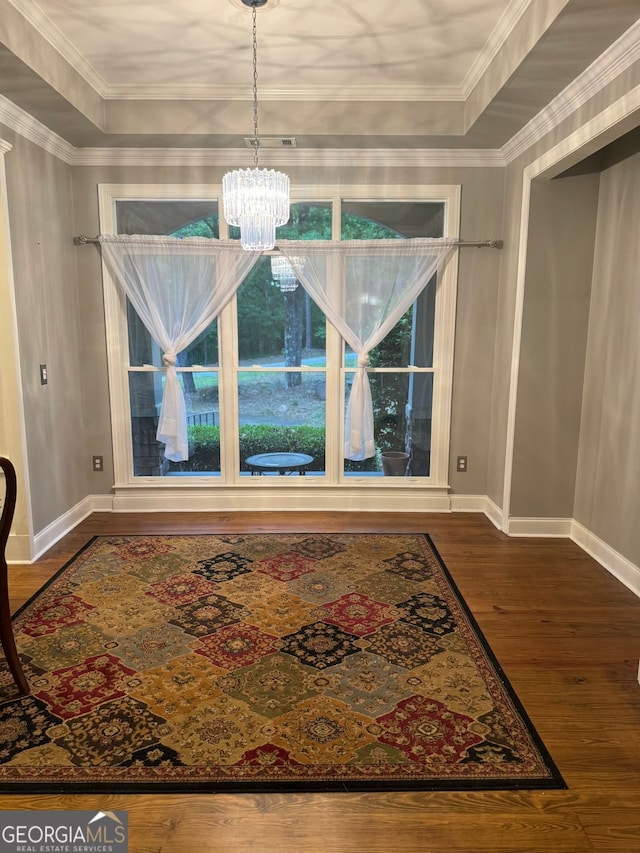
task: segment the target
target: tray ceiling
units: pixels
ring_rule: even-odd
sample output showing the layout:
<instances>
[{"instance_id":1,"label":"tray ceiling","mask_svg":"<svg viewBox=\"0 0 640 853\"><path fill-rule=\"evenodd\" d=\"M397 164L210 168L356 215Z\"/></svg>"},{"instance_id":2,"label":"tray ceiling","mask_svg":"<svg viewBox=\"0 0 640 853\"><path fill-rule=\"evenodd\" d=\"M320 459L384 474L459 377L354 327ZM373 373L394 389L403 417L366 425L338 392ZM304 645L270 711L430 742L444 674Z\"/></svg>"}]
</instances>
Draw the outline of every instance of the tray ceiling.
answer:
<instances>
[{"instance_id":1,"label":"tray ceiling","mask_svg":"<svg viewBox=\"0 0 640 853\"><path fill-rule=\"evenodd\" d=\"M448 0L327 0L319 5L303 0L271 0L258 13L258 84L261 136L295 138L296 148L355 149L500 148L634 24L640 14L637 0ZM0 94L76 147L243 148L252 130L251 12L235 0L37 0L0 0Z\"/></svg>"}]
</instances>

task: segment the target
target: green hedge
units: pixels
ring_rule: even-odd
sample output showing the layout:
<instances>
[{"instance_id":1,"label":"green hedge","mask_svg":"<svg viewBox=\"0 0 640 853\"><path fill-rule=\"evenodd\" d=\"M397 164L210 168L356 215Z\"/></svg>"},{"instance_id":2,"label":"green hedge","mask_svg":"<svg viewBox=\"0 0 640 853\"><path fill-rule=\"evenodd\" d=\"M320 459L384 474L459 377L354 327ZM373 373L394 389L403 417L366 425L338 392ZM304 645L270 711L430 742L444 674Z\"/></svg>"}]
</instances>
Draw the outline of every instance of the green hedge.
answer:
<instances>
[{"instance_id":1,"label":"green hedge","mask_svg":"<svg viewBox=\"0 0 640 853\"><path fill-rule=\"evenodd\" d=\"M252 455L270 452L299 452L312 456L314 461L308 467L309 471L321 472L325 470L325 427L300 426L244 425L239 429L241 471L248 471L245 460ZM193 425L188 427L189 453L189 460L181 463L170 463L170 471L220 471L220 430L218 426L206 425ZM377 456L360 462L345 461L345 471L379 471Z\"/></svg>"},{"instance_id":2,"label":"green hedge","mask_svg":"<svg viewBox=\"0 0 640 853\"><path fill-rule=\"evenodd\" d=\"M313 461L308 467L308 471L325 471L325 431L323 427L300 426L278 426L262 425L244 425L239 428L241 471L248 471L245 460L252 455L273 452L291 452L308 454L313 457Z\"/></svg>"},{"instance_id":3,"label":"green hedge","mask_svg":"<svg viewBox=\"0 0 640 853\"><path fill-rule=\"evenodd\" d=\"M220 470L220 427L211 425L191 425L187 427L189 451L189 460L182 462L169 464L169 471L206 472Z\"/></svg>"}]
</instances>

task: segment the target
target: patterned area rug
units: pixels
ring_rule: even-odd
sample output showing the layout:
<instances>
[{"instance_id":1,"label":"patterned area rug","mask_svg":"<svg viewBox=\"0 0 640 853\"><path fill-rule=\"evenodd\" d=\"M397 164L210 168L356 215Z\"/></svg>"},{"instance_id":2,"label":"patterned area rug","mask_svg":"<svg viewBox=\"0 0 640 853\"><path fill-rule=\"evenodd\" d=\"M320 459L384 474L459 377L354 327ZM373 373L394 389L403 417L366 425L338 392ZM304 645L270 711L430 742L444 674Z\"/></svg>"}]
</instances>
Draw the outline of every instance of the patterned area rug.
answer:
<instances>
[{"instance_id":1,"label":"patterned area rug","mask_svg":"<svg viewBox=\"0 0 640 853\"><path fill-rule=\"evenodd\" d=\"M248 535L98 536L19 612L15 619L16 641L33 694L18 699L6 666L0 670L0 787L6 792L30 790L41 792L408 790L559 788L566 786L492 654L428 536L412 534L254 534Z\"/></svg>"}]
</instances>

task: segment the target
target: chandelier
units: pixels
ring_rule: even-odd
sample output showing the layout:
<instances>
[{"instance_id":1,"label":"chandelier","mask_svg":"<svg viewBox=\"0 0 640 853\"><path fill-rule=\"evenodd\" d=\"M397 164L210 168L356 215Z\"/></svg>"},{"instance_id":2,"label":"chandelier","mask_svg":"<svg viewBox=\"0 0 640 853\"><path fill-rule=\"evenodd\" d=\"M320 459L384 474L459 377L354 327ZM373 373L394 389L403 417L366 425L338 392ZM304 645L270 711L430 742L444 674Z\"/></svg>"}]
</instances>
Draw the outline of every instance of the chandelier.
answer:
<instances>
[{"instance_id":1,"label":"chandelier","mask_svg":"<svg viewBox=\"0 0 640 853\"><path fill-rule=\"evenodd\" d=\"M287 258L281 255L273 255L271 258L271 270L273 278L278 284L282 292L288 292L295 291L298 286L298 280L294 270Z\"/></svg>"},{"instance_id":2,"label":"chandelier","mask_svg":"<svg viewBox=\"0 0 640 853\"><path fill-rule=\"evenodd\" d=\"M228 224L240 227L242 248L253 251L266 251L274 248L276 235L276 227L285 224L289 218L289 177L281 172L258 168L258 151L259 147L258 128L257 63L257 8L266 4L267 0L240 0L244 5L252 9L253 65L253 132L254 168L233 170L223 177L223 215Z\"/></svg>"}]
</instances>

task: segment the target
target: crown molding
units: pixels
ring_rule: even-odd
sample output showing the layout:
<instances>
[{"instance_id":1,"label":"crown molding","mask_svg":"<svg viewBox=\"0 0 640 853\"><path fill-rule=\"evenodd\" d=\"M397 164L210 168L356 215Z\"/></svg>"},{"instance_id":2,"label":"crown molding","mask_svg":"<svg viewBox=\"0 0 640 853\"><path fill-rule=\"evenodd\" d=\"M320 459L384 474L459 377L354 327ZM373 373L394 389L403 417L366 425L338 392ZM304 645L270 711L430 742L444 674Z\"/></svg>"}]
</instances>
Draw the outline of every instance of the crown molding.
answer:
<instances>
[{"instance_id":1,"label":"crown molding","mask_svg":"<svg viewBox=\"0 0 640 853\"><path fill-rule=\"evenodd\" d=\"M492 64L497 58L500 51L524 14L531 5L534 0L514 0L508 6L490 35L483 49L472 64L460 87L463 100L468 97Z\"/></svg>"},{"instance_id":2,"label":"crown molding","mask_svg":"<svg viewBox=\"0 0 640 853\"><path fill-rule=\"evenodd\" d=\"M599 57L591 65L502 147L501 152L507 164L513 161L555 128L599 92L640 59L640 20L630 28Z\"/></svg>"},{"instance_id":3,"label":"crown molding","mask_svg":"<svg viewBox=\"0 0 640 853\"><path fill-rule=\"evenodd\" d=\"M0 138L0 154L4 155L5 154L9 152L12 148L12 145L4 139Z\"/></svg>"},{"instance_id":4,"label":"crown molding","mask_svg":"<svg viewBox=\"0 0 640 853\"><path fill-rule=\"evenodd\" d=\"M261 87L259 101L290 102L306 101L317 102L464 102L464 95L460 86L407 86L403 87L337 86L319 86L311 89ZM251 88L234 86L163 84L159 85L145 84L121 84L107 86L104 96L106 100L152 100L167 101L174 100L251 101L253 96Z\"/></svg>"},{"instance_id":5,"label":"crown molding","mask_svg":"<svg viewBox=\"0 0 640 853\"><path fill-rule=\"evenodd\" d=\"M505 165L502 154L495 150L471 149L375 149L367 150L345 149L296 149L269 152L269 165L281 167L309 166L410 167L501 167ZM187 166L191 165L248 168L253 164L252 153L242 149L186 149L94 148L90 149L76 149L73 159L73 165L91 166L104 165Z\"/></svg>"},{"instance_id":6,"label":"crown molding","mask_svg":"<svg viewBox=\"0 0 640 853\"><path fill-rule=\"evenodd\" d=\"M103 98L106 96L107 86L104 80L84 57L33 0L7 0L19 13L50 46Z\"/></svg>"},{"instance_id":7,"label":"crown molding","mask_svg":"<svg viewBox=\"0 0 640 853\"><path fill-rule=\"evenodd\" d=\"M195 166L250 167L253 162L253 153L246 149L158 148L76 148L0 94L0 122L31 142L71 166ZM395 166L420 168L431 167L503 167L505 163L502 152L492 149L374 149L369 150L343 149L297 149L268 152L270 164L280 166L306 166L321 165L330 166L391 167Z\"/></svg>"},{"instance_id":8,"label":"crown molding","mask_svg":"<svg viewBox=\"0 0 640 853\"><path fill-rule=\"evenodd\" d=\"M69 165L73 164L75 153L80 150L71 145L28 113L14 104L5 97L0 94L0 122L21 136Z\"/></svg>"}]
</instances>

